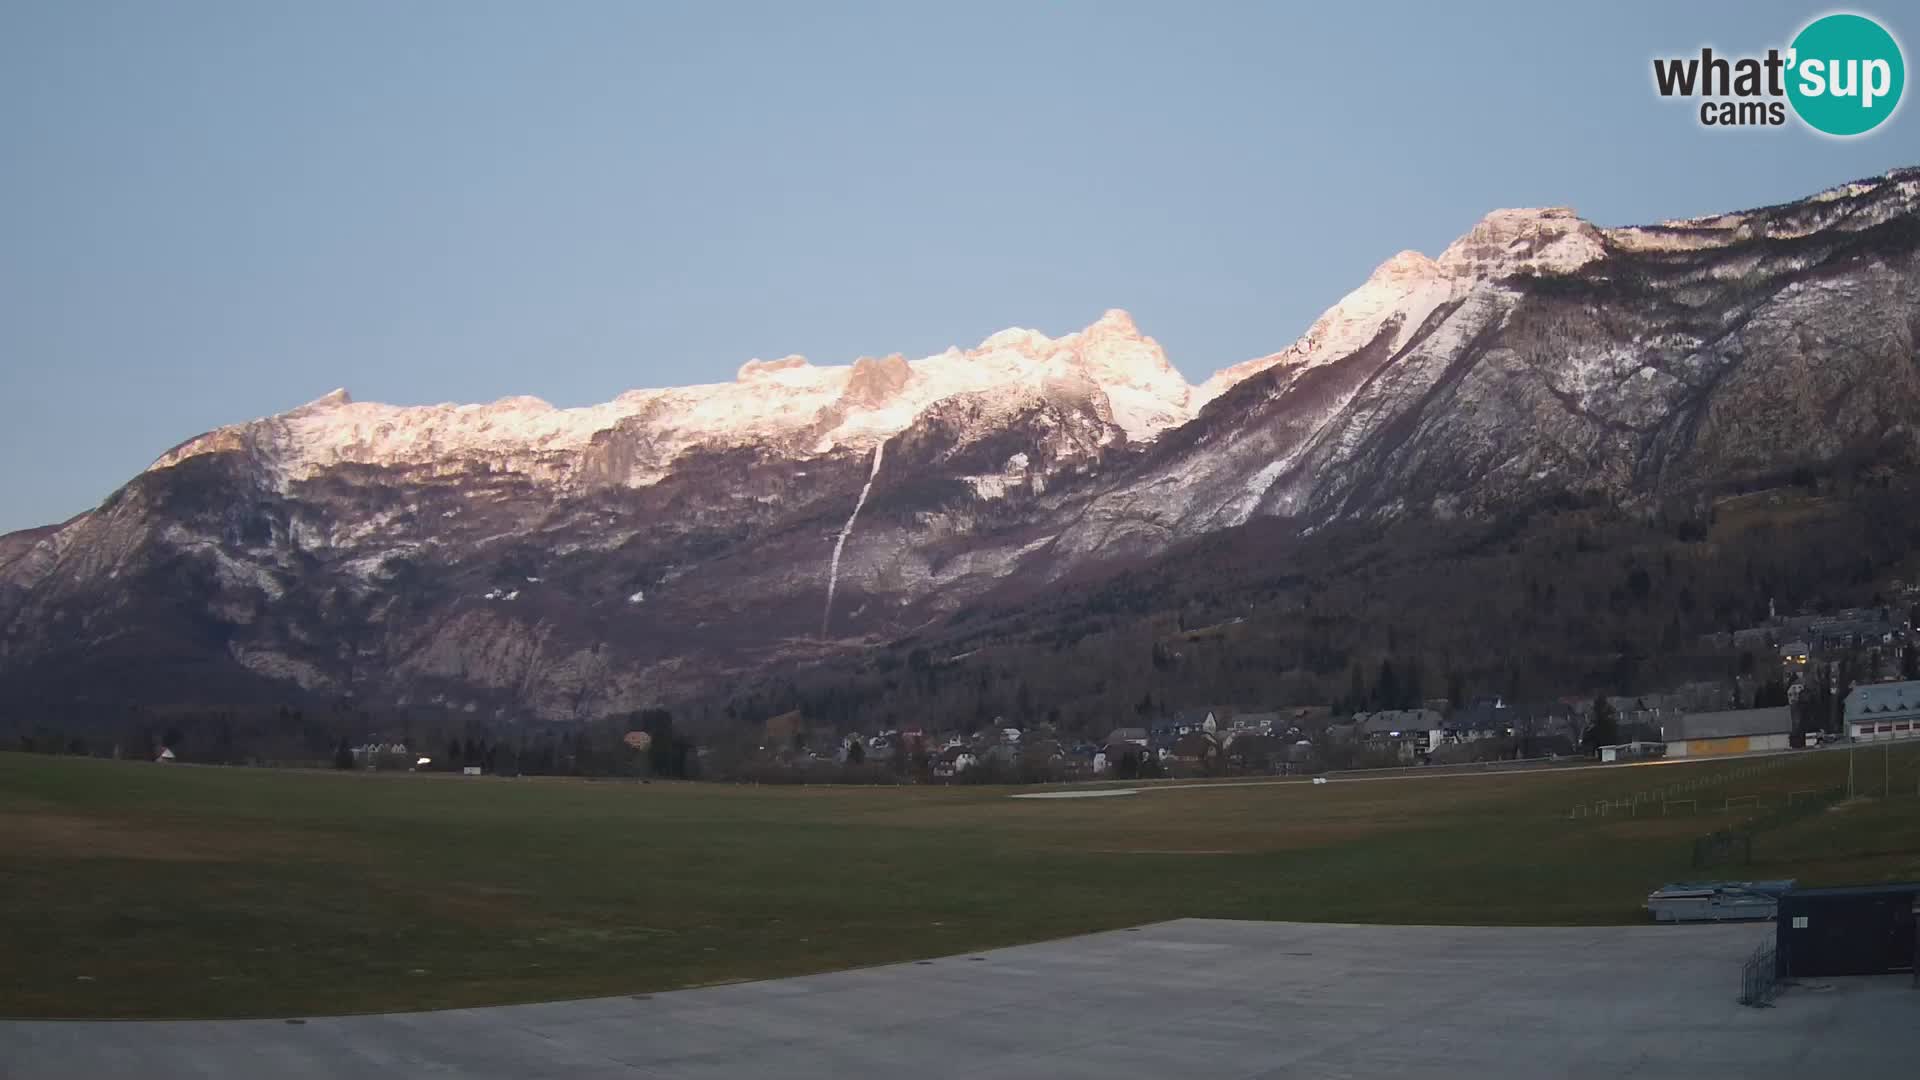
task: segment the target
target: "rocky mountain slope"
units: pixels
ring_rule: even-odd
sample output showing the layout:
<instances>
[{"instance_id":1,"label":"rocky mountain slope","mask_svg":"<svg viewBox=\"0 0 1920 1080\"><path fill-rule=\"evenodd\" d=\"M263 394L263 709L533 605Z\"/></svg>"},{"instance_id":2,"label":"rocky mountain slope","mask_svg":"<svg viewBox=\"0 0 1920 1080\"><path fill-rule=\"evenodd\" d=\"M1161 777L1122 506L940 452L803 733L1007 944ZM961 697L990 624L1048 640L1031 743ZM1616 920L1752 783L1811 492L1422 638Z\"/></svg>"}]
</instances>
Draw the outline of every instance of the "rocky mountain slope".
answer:
<instances>
[{"instance_id":1,"label":"rocky mountain slope","mask_svg":"<svg viewBox=\"0 0 1920 1080\"><path fill-rule=\"evenodd\" d=\"M1686 502L1849 455L1912 456L1920 417L1920 170L1904 170L1777 207L1635 228L1598 228L1564 209L1495 211L1438 256L1396 254L1289 346L1190 386L1122 311L1062 338L1009 329L968 350L819 367L797 357L747 363L730 384L625 393L606 405L561 410L527 397L481 405L404 407L355 402L339 391L287 413L214 431L176 446L96 509L61 525L0 538L0 682L15 699L42 703L264 700L286 695L549 720L585 719L697 694L771 665L802 664L915 632L988 592L1036 588L1262 517L1308 531L1336 521L1472 518L1571 494L1636 508Z\"/></svg>"}]
</instances>

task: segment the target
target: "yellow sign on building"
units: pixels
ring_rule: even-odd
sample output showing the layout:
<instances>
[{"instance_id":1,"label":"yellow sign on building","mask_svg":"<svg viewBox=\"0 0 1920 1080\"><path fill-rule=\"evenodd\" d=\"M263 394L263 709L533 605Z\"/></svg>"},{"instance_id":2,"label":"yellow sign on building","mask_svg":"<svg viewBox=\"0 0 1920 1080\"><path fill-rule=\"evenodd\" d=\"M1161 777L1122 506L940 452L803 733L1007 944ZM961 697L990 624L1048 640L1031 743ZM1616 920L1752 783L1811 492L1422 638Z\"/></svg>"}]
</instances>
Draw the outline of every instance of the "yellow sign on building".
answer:
<instances>
[{"instance_id":1,"label":"yellow sign on building","mask_svg":"<svg viewBox=\"0 0 1920 1080\"><path fill-rule=\"evenodd\" d=\"M1687 740L1687 756L1709 756L1746 753L1751 749L1751 736L1738 736L1724 738Z\"/></svg>"}]
</instances>

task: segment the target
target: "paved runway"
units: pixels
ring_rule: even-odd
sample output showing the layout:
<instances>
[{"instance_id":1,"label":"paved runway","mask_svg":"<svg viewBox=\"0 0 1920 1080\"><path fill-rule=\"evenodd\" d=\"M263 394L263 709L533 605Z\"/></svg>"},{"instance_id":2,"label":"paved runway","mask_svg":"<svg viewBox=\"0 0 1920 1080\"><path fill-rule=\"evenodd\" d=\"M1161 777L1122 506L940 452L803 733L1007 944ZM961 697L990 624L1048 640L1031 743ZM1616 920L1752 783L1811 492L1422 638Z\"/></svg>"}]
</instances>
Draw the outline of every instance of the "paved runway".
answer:
<instances>
[{"instance_id":1,"label":"paved runway","mask_svg":"<svg viewBox=\"0 0 1920 1080\"><path fill-rule=\"evenodd\" d=\"M283 1021L161 1022L0 1022L0 1077L60 1078L564 1077L600 1080L665 1077L1401 1077L1810 1077L1914 1077L1920 1068L1920 996L1904 977L1840 980L1788 989L1771 1010L1736 1005L1741 960L1773 930L1769 924L1580 928L1439 928L1181 920L1155 926L919 963L653 995L482 1009Z\"/></svg>"}]
</instances>

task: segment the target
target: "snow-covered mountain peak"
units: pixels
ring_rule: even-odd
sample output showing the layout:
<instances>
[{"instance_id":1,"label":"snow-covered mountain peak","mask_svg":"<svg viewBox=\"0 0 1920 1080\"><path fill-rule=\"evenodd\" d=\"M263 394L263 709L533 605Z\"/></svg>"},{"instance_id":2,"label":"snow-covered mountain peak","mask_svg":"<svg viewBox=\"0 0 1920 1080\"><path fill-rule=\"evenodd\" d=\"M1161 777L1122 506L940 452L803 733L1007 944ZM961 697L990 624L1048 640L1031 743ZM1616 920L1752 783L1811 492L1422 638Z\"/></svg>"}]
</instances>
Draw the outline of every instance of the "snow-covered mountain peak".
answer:
<instances>
[{"instance_id":1,"label":"snow-covered mountain peak","mask_svg":"<svg viewBox=\"0 0 1920 1080\"><path fill-rule=\"evenodd\" d=\"M1570 207L1505 209L1492 211L1446 249L1435 263L1448 274L1481 279L1498 279L1524 273L1567 274L1606 255L1601 231L1579 217Z\"/></svg>"},{"instance_id":2,"label":"snow-covered mountain peak","mask_svg":"<svg viewBox=\"0 0 1920 1080\"><path fill-rule=\"evenodd\" d=\"M1043 332L1027 328L1011 327L988 336L976 349L966 351L968 356L979 357L989 355L999 350L1014 349L1028 353L1038 359L1045 360L1055 357L1062 351L1083 351L1087 348L1118 343L1145 343L1157 347L1153 340L1141 333L1130 314L1121 308L1109 309L1084 329L1056 338L1050 337Z\"/></svg>"},{"instance_id":3,"label":"snow-covered mountain peak","mask_svg":"<svg viewBox=\"0 0 1920 1080\"><path fill-rule=\"evenodd\" d=\"M1363 283L1322 314L1301 338L1282 351L1249 360L1217 372L1195 392L1196 405L1206 403L1245 379L1278 366L1306 368L1337 360L1369 345L1394 323L1387 348L1397 351L1435 309L1453 297L1457 284L1435 260L1411 250L1398 253L1379 265Z\"/></svg>"},{"instance_id":4,"label":"snow-covered mountain peak","mask_svg":"<svg viewBox=\"0 0 1920 1080\"><path fill-rule=\"evenodd\" d=\"M916 380L923 377L936 383L956 379L955 364L965 364L968 379L990 378L994 385L1022 388L1023 392L1045 392L1049 388L1092 386L1106 396L1112 420L1134 441L1144 441L1191 417L1192 389L1169 361L1158 342L1142 334L1126 311L1112 308L1085 329L1056 338L1025 328L1010 328L991 335L975 349L938 355L914 364Z\"/></svg>"},{"instance_id":5,"label":"snow-covered mountain peak","mask_svg":"<svg viewBox=\"0 0 1920 1080\"><path fill-rule=\"evenodd\" d=\"M1411 278L1425 278L1435 276L1442 272L1434 259L1418 251L1408 249L1397 253L1374 269L1369 276L1368 282L1393 281Z\"/></svg>"},{"instance_id":6,"label":"snow-covered mountain peak","mask_svg":"<svg viewBox=\"0 0 1920 1080\"><path fill-rule=\"evenodd\" d=\"M773 379L781 373L811 369L812 366L803 355L791 354L774 360L752 359L743 364L736 373L736 381L745 383L763 379Z\"/></svg>"},{"instance_id":7,"label":"snow-covered mountain peak","mask_svg":"<svg viewBox=\"0 0 1920 1080\"><path fill-rule=\"evenodd\" d=\"M971 355L979 355L1009 349L1041 355L1052 345L1053 339L1041 331L1020 327L1009 327L988 336L976 349L965 351ZM958 352L957 348L948 352Z\"/></svg>"},{"instance_id":8,"label":"snow-covered mountain peak","mask_svg":"<svg viewBox=\"0 0 1920 1080\"><path fill-rule=\"evenodd\" d=\"M1056 344L1073 356L1080 366L1092 372L1136 385L1152 385L1162 383L1169 374L1178 377L1158 342L1140 332L1127 312L1112 308L1083 331L1063 337Z\"/></svg>"},{"instance_id":9,"label":"snow-covered mountain peak","mask_svg":"<svg viewBox=\"0 0 1920 1080\"><path fill-rule=\"evenodd\" d=\"M1138 338L1142 336L1130 313L1121 308L1112 308L1106 310L1096 321L1084 330L1081 334L1088 336L1096 335Z\"/></svg>"},{"instance_id":10,"label":"snow-covered mountain peak","mask_svg":"<svg viewBox=\"0 0 1920 1080\"><path fill-rule=\"evenodd\" d=\"M1274 367L1311 368L1343 358L1387 335L1384 346L1391 352L1401 350L1440 305L1460 299L1482 281L1494 281L1524 273L1569 273L1606 255L1603 233L1567 208L1501 209L1488 214L1435 259L1411 249L1397 253L1376 267L1365 282L1323 313L1301 338L1284 350L1223 369L1203 383L1194 396L1197 407L1249 377Z\"/></svg>"},{"instance_id":11,"label":"snow-covered mountain peak","mask_svg":"<svg viewBox=\"0 0 1920 1080\"><path fill-rule=\"evenodd\" d=\"M353 399L347 390L343 387L333 390L299 407L291 412L298 413L315 412L339 408L353 404Z\"/></svg>"},{"instance_id":12,"label":"snow-covered mountain peak","mask_svg":"<svg viewBox=\"0 0 1920 1080\"><path fill-rule=\"evenodd\" d=\"M1196 405L1192 388L1169 361L1164 350L1154 338L1141 334L1128 312L1111 308L1085 330L1058 340L1055 362L1066 369L1066 373L1083 377L1104 391L1112 408L1114 421L1135 441L1141 441L1190 418Z\"/></svg>"},{"instance_id":13,"label":"snow-covered mountain peak","mask_svg":"<svg viewBox=\"0 0 1920 1080\"><path fill-rule=\"evenodd\" d=\"M899 355L863 357L848 365L815 365L799 354L743 363L732 382L627 392L604 404L564 409L527 395L480 405L397 406L355 401L342 389L283 414L205 434L163 455L152 468L165 468L195 455L246 448L265 453L286 478L297 479L338 463L390 466L431 465L447 457L470 457L559 479L571 474L571 461L603 431L630 430L649 448L627 476L631 483L647 483L663 475L675 456L692 447L773 444L800 435L813 453L827 453L838 447L864 449L907 428L927 407L956 395L983 393L1021 400L1071 387L1076 395L1096 392L1105 398L1105 414L1133 441L1144 441L1191 417L1191 389L1154 340L1141 334L1128 314L1116 308L1083 330L1054 339L1039 331L1015 328L995 333L972 350L953 349L912 362Z\"/></svg>"},{"instance_id":14,"label":"snow-covered mountain peak","mask_svg":"<svg viewBox=\"0 0 1920 1080\"><path fill-rule=\"evenodd\" d=\"M700 446L798 445L820 454L843 448L863 450L908 428L927 407L956 395L1002 395L1008 400L1064 394L1089 402L1135 443L1190 420L1199 406L1252 374L1279 365L1310 367L1335 360L1385 337L1387 348L1398 351L1437 309L1480 281L1528 271L1570 271L1604 252L1599 232L1566 209L1495 211L1434 260L1412 250L1395 254L1323 315L1287 350L1225 369L1197 389L1190 385L1124 309L1108 309L1086 328L1057 338L1019 326L995 333L970 350L953 349L918 360L864 357L850 365L816 365L799 355L746 362L730 383L627 392L604 404L562 410L533 397L511 397L489 404L406 407L356 402L342 389L274 418L212 432L168 452L154 466L164 467L198 454L248 447L289 478L298 478L338 463L416 467L455 457L564 480L596 436L619 428L642 445L626 472L627 483L648 483L664 475L677 455Z\"/></svg>"}]
</instances>

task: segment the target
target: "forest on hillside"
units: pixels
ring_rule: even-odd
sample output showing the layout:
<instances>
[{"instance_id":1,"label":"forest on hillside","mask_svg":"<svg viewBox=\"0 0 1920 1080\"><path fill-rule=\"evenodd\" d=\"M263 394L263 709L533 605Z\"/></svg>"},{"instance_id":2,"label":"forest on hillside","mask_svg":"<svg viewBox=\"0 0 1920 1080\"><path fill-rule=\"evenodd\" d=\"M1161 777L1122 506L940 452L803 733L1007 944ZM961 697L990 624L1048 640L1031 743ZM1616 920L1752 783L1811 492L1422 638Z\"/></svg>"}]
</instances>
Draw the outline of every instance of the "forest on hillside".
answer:
<instances>
[{"instance_id":1,"label":"forest on hillside","mask_svg":"<svg viewBox=\"0 0 1920 1080\"><path fill-rule=\"evenodd\" d=\"M956 613L942 625L862 656L775 676L727 698L677 704L708 731L798 709L813 723L846 731L903 727L972 730L1001 718L1089 736L1183 707L1232 703L1254 708L1331 704L1340 712L1498 695L1511 702L1653 692L1685 682L1764 675L1774 656L1715 646L1707 636L1762 623L1770 612L1818 612L1849 606L1900 606L1892 583L1920 578L1920 501L1911 485L1885 466L1858 464L1822 474L1803 472L1781 486L1647 512L1562 499L1493 521L1346 523L1303 537L1282 520L1260 521L1195 540L1157 559L1026 597L1012 589Z\"/></svg>"}]
</instances>

